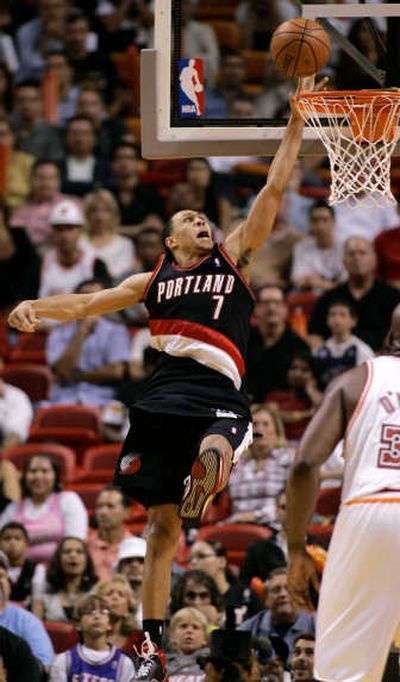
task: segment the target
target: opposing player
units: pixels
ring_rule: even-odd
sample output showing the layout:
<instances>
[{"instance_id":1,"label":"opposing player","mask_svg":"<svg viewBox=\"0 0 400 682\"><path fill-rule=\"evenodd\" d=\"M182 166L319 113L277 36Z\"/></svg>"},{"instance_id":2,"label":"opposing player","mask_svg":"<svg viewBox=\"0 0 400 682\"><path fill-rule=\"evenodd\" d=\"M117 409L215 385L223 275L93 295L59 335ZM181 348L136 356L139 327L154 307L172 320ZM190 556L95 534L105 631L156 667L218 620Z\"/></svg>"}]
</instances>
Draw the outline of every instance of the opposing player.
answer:
<instances>
[{"instance_id":1,"label":"opposing player","mask_svg":"<svg viewBox=\"0 0 400 682\"><path fill-rule=\"evenodd\" d=\"M164 616L169 595L171 563L176 553L182 522L197 525L213 496L226 485L233 464L251 439L251 419L247 402L240 390L244 371L244 364L253 298L245 279L253 256L268 237L283 193L297 156L301 141L303 121L294 107L278 151L271 167L266 184L257 197L245 222L229 235L223 248L214 244L211 228L204 215L190 210L181 211L173 216L166 231L165 242L166 251L153 272L131 276L117 287L92 294L62 295L20 303L9 316L9 324L22 331L33 332L42 317L68 321L119 310L144 300L149 311L152 346L161 351L161 357L142 397L131 410L131 427L117 465L114 483L149 508L149 527L143 586L144 630L159 648L161 642ZM138 671L137 680L164 680L160 657L149 644Z\"/></svg>"},{"instance_id":2,"label":"opposing player","mask_svg":"<svg viewBox=\"0 0 400 682\"><path fill-rule=\"evenodd\" d=\"M314 564L304 550L306 530L315 506L319 480L319 465L325 461L339 440L345 439L344 450L345 466L341 510L337 518L322 582L317 615L317 634L314 675L317 679L333 682L380 682L391 643L400 620L398 597L400 590L400 574L398 567L400 552L400 391L400 305L394 311L384 354L340 376L327 391L321 406L306 430L289 477L288 494L289 589L300 607L312 609L310 597L310 584L316 589L318 585Z\"/></svg>"}]
</instances>

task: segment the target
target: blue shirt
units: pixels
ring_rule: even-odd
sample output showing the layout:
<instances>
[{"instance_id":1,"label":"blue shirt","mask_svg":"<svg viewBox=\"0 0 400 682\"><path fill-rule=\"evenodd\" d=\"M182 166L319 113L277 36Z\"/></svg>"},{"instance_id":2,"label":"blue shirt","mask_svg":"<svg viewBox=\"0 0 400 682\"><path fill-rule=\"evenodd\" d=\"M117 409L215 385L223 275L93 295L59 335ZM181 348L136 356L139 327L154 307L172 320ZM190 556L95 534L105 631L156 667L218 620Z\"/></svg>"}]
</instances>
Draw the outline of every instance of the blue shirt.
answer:
<instances>
[{"instance_id":1,"label":"blue shirt","mask_svg":"<svg viewBox=\"0 0 400 682\"><path fill-rule=\"evenodd\" d=\"M284 632L272 624L270 611L267 609L246 620L237 628L240 630L250 631L253 637L278 637L286 642L289 649L290 654L292 653L294 640L297 635L304 632L310 632L315 634L315 626L316 624L315 615L300 611L294 623Z\"/></svg>"},{"instance_id":2,"label":"blue shirt","mask_svg":"<svg viewBox=\"0 0 400 682\"><path fill-rule=\"evenodd\" d=\"M54 652L52 644L42 622L36 616L22 608L9 602L2 613L0 613L0 625L6 628L26 641L29 645L34 656L45 666L49 666L53 663L54 657Z\"/></svg>"},{"instance_id":3,"label":"blue shirt","mask_svg":"<svg viewBox=\"0 0 400 682\"><path fill-rule=\"evenodd\" d=\"M98 323L84 341L77 367L83 372L96 370L104 365L117 362L128 362L130 357L130 348L131 342L129 334L124 326L99 317ZM103 406L115 398L116 390L114 386L96 384L80 381L65 385L55 382L53 386L50 399L52 404L59 403L69 404L74 403L96 406ZM47 342L46 353L47 363L51 366L59 359L76 334L79 322L73 322L56 326L50 333Z\"/></svg>"}]
</instances>

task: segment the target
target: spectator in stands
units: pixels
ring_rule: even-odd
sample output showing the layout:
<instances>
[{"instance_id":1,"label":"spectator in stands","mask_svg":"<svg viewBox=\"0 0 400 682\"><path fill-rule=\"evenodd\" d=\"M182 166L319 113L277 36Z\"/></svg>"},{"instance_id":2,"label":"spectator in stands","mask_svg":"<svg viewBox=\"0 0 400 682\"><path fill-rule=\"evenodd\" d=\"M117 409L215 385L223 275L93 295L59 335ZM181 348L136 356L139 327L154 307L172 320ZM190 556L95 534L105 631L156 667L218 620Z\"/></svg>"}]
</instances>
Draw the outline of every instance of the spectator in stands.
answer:
<instances>
[{"instance_id":1,"label":"spectator in stands","mask_svg":"<svg viewBox=\"0 0 400 682\"><path fill-rule=\"evenodd\" d=\"M347 36L348 40L377 68L386 69L385 58L378 46L377 41L371 28L370 21L379 35L379 27L372 17L367 21L364 17L353 22L353 23ZM339 56L339 61L337 71L337 87L341 90L354 90L375 88L376 82L372 76L366 73L362 67L343 50L341 50ZM380 36L382 41L385 38L381 32Z\"/></svg>"},{"instance_id":2,"label":"spectator in stands","mask_svg":"<svg viewBox=\"0 0 400 682\"><path fill-rule=\"evenodd\" d=\"M308 345L286 324L287 308L283 290L276 286L264 286L257 293L257 299L255 311L256 327L251 335L247 360L247 389L254 402L262 402L267 392L285 386L288 368L293 355L299 351L308 351Z\"/></svg>"},{"instance_id":3,"label":"spectator in stands","mask_svg":"<svg viewBox=\"0 0 400 682\"><path fill-rule=\"evenodd\" d=\"M52 230L50 223L50 216L55 206L66 197L60 192L60 172L57 163L53 161L44 159L37 159L32 167L30 199L22 206L14 211L9 224L13 227L23 227L35 247L47 247L51 244Z\"/></svg>"},{"instance_id":4,"label":"spectator in stands","mask_svg":"<svg viewBox=\"0 0 400 682\"><path fill-rule=\"evenodd\" d=\"M137 639L137 630L138 626L137 617L137 603L134 594L126 577L122 575L116 574L109 579L99 582L93 589L92 593L103 599L107 604L113 618L112 630L109 637L109 641L120 649L128 653L132 653L132 649Z\"/></svg>"},{"instance_id":5,"label":"spectator in stands","mask_svg":"<svg viewBox=\"0 0 400 682\"><path fill-rule=\"evenodd\" d=\"M253 577L257 577L264 581L266 580L273 569L285 566L287 562L286 516L286 492L284 488L276 495L276 515L274 535L271 538L258 540L247 548L245 556L240 567L240 579L245 584L250 584Z\"/></svg>"},{"instance_id":6,"label":"spectator in stands","mask_svg":"<svg viewBox=\"0 0 400 682\"><path fill-rule=\"evenodd\" d=\"M0 529L12 520L23 524L26 529L30 539L30 544L26 557L38 562L48 563L52 557L60 540L65 536L73 536L86 539L88 526L88 517L86 509L80 497L74 491L62 491L60 469L57 461L45 454L33 454L26 463L23 470L21 481L23 497L21 502L12 502L0 516Z\"/></svg>"},{"instance_id":7,"label":"spectator in stands","mask_svg":"<svg viewBox=\"0 0 400 682\"><path fill-rule=\"evenodd\" d=\"M81 282L88 279L96 278L107 283L110 277L104 262L97 258L89 245L81 239L84 222L83 214L75 201L67 199L57 203L50 215L49 221L52 228L52 239L54 246L43 256L39 293L40 297L61 293L72 293Z\"/></svg>"},{"instance_id":8,"label":"spectator in stands","mask_svg":"<svg viewBox=\"0 0 400 682\"><path fill-rule=\"evenodd\" d=\"M286 483L289 468L294 456L294 450L287 445L282 422L276 413L267 406L260 405L252 408L254 431L257 436L245 455L241 457L232 474L229 485L229 492L232 504L231 515L224 522L270 524L274 525L277 519L276 496Z\"/></svg>"},{"instance_id":9,"label":"spectator in stands","mask_svg":"<svg viewBox=\"0 0 400 682\"><path fill-rule=\"evenodd\" d=\"M310 290L317 294L330 289L346 278L346 272L343 265L342 249L335 240L335 216L334 209L324 201L317 201L309 210L309 236L294 245L291 275L291 282L297 288L303 290Z\"/></svg>"},{"instance_id":10,"label":"spectator in stands","mask_svg":"<svg viewBox=\"0 0 400 682\"><path fill-rule=\"evenodd\" d=\"M76 83L80 85L89 77L97 82L100 91L105 98L110 114L117 114L120 95L117 74L114 64L107 52L101 49L88 50L90 25L88 18L78 8L68 14L64 43L66 53L74 69ZM88 6L85 2L85 11Z\"/></svg>"},{"instance_id":11,"label":"spectator in stands","mask_svg":"<svg viewBox=\"0 0 400 682\"><path fill-rule=\"evenodd\" d=\"M8 148L8 154L6 158L8 184L6 202L9 208L14 209L22 205L27 200L30 190L31 170L35 160L33 156L16 148L16 136L14 127L10 121L4 116L0 116L0 144Z\"/></svg>"},{"instance_id":12,"label":"spectator in stands","mask_svg":"<svg viewBox=\"0 0 400 682\"><path fill-rule=\"evenodd\" d=\"M65 19L69 3L65 0L39 0L38 7L39 15L21 26L16 33L17 46L21 63L18 73L18 80L35 77L41 77L45 70L45 54L48 49L62 49L65 33Z\"/></svg>"},{"instance_id":13,"label":"spectator in stands","mask_svg":"<svg viewBox=\"0 0 400 682\"><path fill-rule=\"evenodd\" d=\"M287 202L286 215L287 222L303 234L307 234L309 227L310 209L315 203L315 199L309 196L304 196L301 192L303 186L315 185L321 182L317 175L310 171L306 171L302 160L298 158L291 175L287 187L285 197Z\"/></svg>"},{"instance_id":14,"label":"spectator in stands","mask_svg":"<svg viewBox=\"0 0 400 682\"><path fill-rule=\"evenodd\" d=\"M118 682L130 682L134 678L135 668L132 659L123 653L113 644L109 644L109 636L112 628L113 618L106 601L95 595L90 595L82 600L77 606L74 613L75 626L80 639L79 643L72 648L56 656L50 675L50 682L59 682L63 680L114 680Z\"/></svg>"},{"instance_id":15,"label":"spectator in stands","mask_svg":"<svg viewBox=\"0 0 400 682\"><path fill-rule=\"evenodd\" d=\"M95 126L90 116L82 115L76 115L69 119L66 126L65 141L66 153L60 164L62 187L63 192L81 197L98 187L105 185L109 181L110 171L108 163L105 159L95 154L97 139Z\"/></svg>"},{"instance_id":16,"label":"spectator in stands","mask_svg":"<svg viewBox=\"0 0 400 682\"><path fill-rule=\"evenodd\" d=\"M272 230L268 239L257 254L253 261L250 276L250 281L253 287L259 288L266 284L274 284L280 287L287 288L290 281L290 275L292 263L293 249L296 244L303 236L301 233L290 225L287 220L287 210L288 204L285 194L281 200ZM250 208L254 197L253 196L247 206L248 211Z\"/></svg>"},{"instance_id":17,"label":"spectator in stands","mask_svg":"<svg viewBox=\"0 0 400 682\"><path fill-rule=\"evenodd\" d=\"M16 129L18 145L20 149L36 157L57 160L62 159L63 151L60 135L57 127L43 120L42 101L39 83L33 80L21 81L16 87L15 92L15 107L13 117Z\"/></svg>"},{"instance_id":18,"label":"spectator in stands","mask_svg":"<svg viewBox=\"0 0 400 682\"><path fill-rule=\"evenodd\" d=\"M111 277L116 278L120 276L132 267L134 260L134 249L132 240L118 233L120 222L120 214L117 202L113 195L107 189L97 189L85 197L84 204L84 210L86 226L85 236L94 252L94 254L104 262Z\"/></svg>"},{"instance_id":19,"label":"spectator in stands","mask_svg":"<svg viewBox=\"0 0 400 682\"><path fill-rule=\"evenodd\" d=\"M240 52L234 50L230 50L225 53L221 61L221 68L217 87L213 88L206 88L205 93L205 118L228 118L232 101L245 94L243 87L245 79L245 64L244 59Z\"/></svg>"},{"instance_id":20,"label":"spectator in stands","mask_svg":"<svg viewBox=\"0 0 400 682\"><path fill-rule=\"evenodd\" d=\"M238 5L236 9L236 20L241 27L242 35L241 47L250 50L260 50L264 51L268 50L269 45L272 34L278 25L290 18L298 16L296 9L290 1L286 0L271 0L242 0Z\"/></svg>"},{"instance_id":21,"label":"spectator in stands","mask_svg":"<svg viewBox=\"0 0 400 682\"><path fill-rule=\"evenodd\" d=\"M43 672L49 668L53 661L54 657L54 651L49 637L42 622L35 616L23 608L9 602L11 588L7 573L9 566L8 560L5 554L1 551L0 556L0 626L6 628L26 641L30 648L34 657L39 661Z\"/></svg>"},{"instance_id":22,"label":"spectator in stands","mask_svg":"<svg viewBox=\"0 0 400 682\"><path fill-rule=\"evenodd\" d=\"M42 565L33 580L32 601L32 611L40 620L66 622L72 620L74 607L77 602L89 593L97 580L94 570L94 566L86 544L81 538L66 536L59 543L47 569Z\"/></svg>"},{"instance_id":23,"label":"spectator in stands","mask_svg":"<svg viewBox=\"0 0 400 682\"><path fill-rule=\"evenodd\" d=\"M298 633L294 640L294 644L290 662L293 682L314 682L315 679L313 674L315 641L315 634L308 632Z\"/></svg>"},{"instance_id":24,"label":"spectator in stands","mask_svg":"<svg viewBox=\"0 0 400 682\"><path fill-rule=\"evenodd\" d=\"M40 272L40 260L30 240L22 226L10 230L8 218L9 211L4 199L0 196L0 308L4 313L18 301L37 296Z\"/></svg>"},{"instance_id":25,"label":"spectator in stands","mask_svg":"<svg viewBox=\"0 0 400 682\"><path fill-rule=\"evenodd\" d=\"M0 678L1 682L13 681L14 682L26 682L27 678L31 682L43 682L43 673L41 665L33 655L30 647L24 639L14 634L7 628L0 626Z\"/></svg>"},{"instance_id":26,"label":"spectator in stands","mask_svg":"<svg viewBox=\"0 0 400 682\"><path fill-rule=\"evenodd\" d=\"M134 595L137 606L137 620L138 626L141 626L142 620L142 587L144 568L144 561L146 550L146 542L143 538L137 537L131 537L122 541L119 547L118 560L115 570L118 574L124 575L128 580Z\"/></svg>"},{"instance_id":27,"label":"spectator in stands","mask_svg":"<svg viewBox=\"0 0 400 682\"><path fill-rule=\"evenodd\" d=\"M114 0L100 0L97 4L96 14L103 26L102 42L107 52L120 51L124 50L133 44L141 48L150 47L152 35L152 29L154 21L154 13L152 9L152 0L135 0L135 2L127 2L119 3Z\"/></svg>"},{"instance_id":28,"label":"spectator in stands","mask_svg":"<svg viewBox=\"0 0 400 682\"><path fill-rule=\"evenodd\" d=\"M221 595L213 578L202 570L194 570L189 570L178 579L173 587L171 592L170 611L172 615L184 607L192 607L200 610L205 614L210 625L221 625L224 615Z\"/></svg>"},{"instance_id":29,"label":"spectator in stands","mask_svg":"<svg viewBox=\"0 0 400 682\"><path fill-rule=\"evenodd\" d=\"M265 82L267 86L263 92L255 98L255 111L257 117L271 119L287 118L289 113L290 94L295 91L296 87L295 79L289 78L275 63L270 52L265 54Z\"/></svg>"},{"instance_id":30,"label":"spectator in stands","mask_svg":"<svg viewBox=\"0 0 400 682\"><path fill-rule=\"evenodd\" d=\"M352 333L357 324L357 314L351 302L344 300L331 301L328 307L326 324L332 334L324 344L315 350L314 354L317 364L321 383L324 388L339 374L361 364L375 355L372 349Z\"/></svg>"},{"instance_id":31,"label":"spectator in stands","mask_svg":"<svg viewBox=\"0 0 400 682\"><path fill-rule=\"evenodd\" d=\"M394 227L394 228L383 231L375 238L374 246L377 257L377 273L379 278L384 282L396 288L400 289L400 227ZM400 217L398 221L400 224Z\"/></svg>"},{"instance_id":32,"label":"spectator in stands","mask_svg":"<svg viewBox=\"0 0 400 682\"><path fill-rule=\"evenodd\" d=\"M331 335L326 323L329 304L335 300L349 301L353 306L357 315L358 321L353 332L375 351L379 350L389 326L391 315L394 308L400 301L400 292L389 285L379 281L376 276L376 257L372 244L366 239L362 237L351 237L345 242L344 251L344 265L348 274L348 278L346 282L328 291L319 298L314 307L309 324L309 332L313 344L318 345Z\"/></svg>"},{"instance_id":33,"label":"spectator in stands","mask_svg":"<svg viewBox=\"0 0 400 682\"><path fill-rule=\"evenodd\" d=\"M286 438L290 441L299 441L312 417L322 400L322 396L317 366L311 354L303 351L294 354L290 362L287 374L287 388L278 389L267 393L264 399L265 404L277 413L284 425Z\"/></svg>"},{"instance_id":34,"label":"spectator in stands","mask_svg":"<svg viewBox=\"0 0 400 682\"><path fill-rule=\"evenodd\" d=\"M240 625L239 630L250 631L253 637L271 637L283 640L287 647L288 657L293 653L295 637L301 632L315 632L315 615L298 610L290 597L287 586L287 569L282 567L272 571L266 582L266 609L251 618Z\"/></svg>"},{"instance_id":35,"label":"spectator in stands","mask_svg":"<svg viewBox=\"0 0 400 682\"><path fill-rule=\"evenodd\" d=\"M57 84L58 104L58 126L64 128L69 118L73 117L76 113L76 108L80 90L78 86L74 83L74 70L64 50L54 50L47 53L46 62L46 70L54 72Z\"/></svg>"},{"instance_id":36,"label":"spectator in stands","mask_svg":"<svg viewBox=\"0 0 400 682\"><path fill-rule=\"evenodd\" d=\"M148 272L153 270L157 263L163 251L162 235L158 227L150 225L139 231L135 238L136 254L136 262L132 274L139 272Z\"/></svg>"},{"instance_id":37,"label":"spectator in stands","mask_svg":"<svg viewBox=\"0 0 400 682\"><path fill-rule=\"evenodd\" d=\"M117 384L122 378L124 373L124 363L129 362L130 348L130 337L125 327L100 316L93 316L82 320L61 324L51 330L47 340L46 357L55 377L49 401L54 404L73 403L105 407L111 401L116 398ZM93 293L105 288L99 280L86 280L78 286L77 293Z\"/></svg>"},{"instance_id":38,"label":"spectator in stands","mask_svg":"<svg viewBox=\"0 0 400 682\"><path fill-rule=\"evenodd\" d=\"M117 561L120 548L123 541L132 537L125 524L128 517L130 506L130 501L120 489L109 486L99 493L96 503L95 511L96 529L90 529L88 543L89 551L93 559L96 573L101 580L107 580L111 578L114 566Z\"/></svg>"},{"instance_id":39,"label":"spectator in stands","mask_svg":"<svg viewBox=\"0 0 400 682\"><path fill-rule=\"evenodd\" d=\"M97 138L97 146L96 151L105 158L109 158L113 149L120 142L122 137L129 132L125 124L118 117L110 117L106 109L105 103L100 92L95 87L83 86L82 85L77 102L77 114L88 116L92 119L95 127Z\"/></svg>"},{"instance_id":40,"label":"spectator in stands","mask_svg":"<svg viewBox=\"0 0 400 682\"><path fill-rule=\"evenodd\" d=\"M0 356L0 428L2 443L2 449L6 449L14 446L27 440L31 423L33 418L33 410L31 402L26 393L21 389L5 382L1 377L4 365L4 361ZM13 474L11 462L1 461L0 477L2 471L3 479L3 494L8 498L12 500L20 500L20 489Z\"/></svg>"},{"instance_id":41,"label":"spectator in stands","mask_svg":"<svg viewBox=\"0 0 400 682\"><path fill-rule=\"evenodd\" d=\"M140 163L134 144L123 143L118 145L113 151L112 162L112 190L117 200L121 214L122 233L128 236L135 236L144 220L152 216L163 217L164 213L161 197L151 185L143 185L140 181Z\"/></svg>"},{"instance_id":42,"label":"spectator in stands","mask_svg":"<svg viewBox=\"0 0 400 682\"><path fill-rule=\"evenodd\" d=\"M192 158L187 161L185 168L185 179L193 189L197 207L197 209L206 215L211 222L224 232L227 228L231 217L232 208L228 200L220 194L216 185L216 181L209 162L206 158Z\"/></svg>"},{"instance_id":43,"label":"spectator in stands","mask_svg":"<svg viewBox=\"0 0 400 682\"><path fill-rule=\"evenodd\" d=\"M398 226L399 222L399 218L396 206L387 205L386 207L378 206L368 200L368 196L360 193L356 205L350 207L345 203L338 204L335 209L336 221L336 239L338 243L343 244L351 237L355 236L360 237L368 241L373 242L376 237L384 231Z\"/></svg>"},{"instance_id":44,"label":"spectator in stands","mask_svg":"<svg viewBox=\"0 0 400 682\"><path fill-rule=\"evenodd\" d=\"M0 116L7 116L11 113L13 105L13 80L11 74L5 63L0 63Z\"/></svg>"},{"instance_id":45,"label":"spectator in stands","mask_svg":"<svg viewBox=\"0 0 400 682\"><path fill-rule=\"evenodd\" d=\"M9 563L9 567L7 572L11 587L10 600L19 602L27 608L31 607L32 587L32 582L37 576L40 571L39 565L33 560L28 558L27 554L30 542L28 534L24 526L17 522L9 522L0 530L0 550L7 556Z\"/></svg>"},{"instance_id":46,"label":"spectator in stands","mask_svg":"<svg viewBox=\"0 0 400 682\"><path fill-rule=\"evenodd\" d=\"M256 592L247 586L242 585L237 579L232 571L228 566L228 561L226 549L221 543L217 542L200 540L194 543L190 550L188 562L191 569L203 571L213 578L221 595L223 606L225 610L230 609L234 610L236 617L236 625L250 617L262 609L262 604Z\"/></svg>"},{"instance_id":47,"label":"spectator in stands","mask_svg":"<svg viewBox=\"0 0 400 682\"><path fill-rule=\"evenodd\" d=\"M195 16L197 0L182 0L181 5L182 41L182 57L190 59L193 58L200 58L203 60L205 81L208 87L212 87L215 83L220 65L220 53L219 46L213 27L202 22L196 21Z\"/></svg>"},{"instance_id":48,"label":"spectator in stands","mask_svg":"<svg viewBox=\"0 0 400 682\"><path fill-rule=\"evenodd\" d=\"M208 644L209 640L208 623L206 616L197 609L189 607L186 607L176 612L173 616L170 623L168 633L170 642L172 646L172 651L167 653L166 662L167 675L172 676L201 676L202 670L196 659L200 656L209 656L209 651Z\"/></svg>"}]
</instances>

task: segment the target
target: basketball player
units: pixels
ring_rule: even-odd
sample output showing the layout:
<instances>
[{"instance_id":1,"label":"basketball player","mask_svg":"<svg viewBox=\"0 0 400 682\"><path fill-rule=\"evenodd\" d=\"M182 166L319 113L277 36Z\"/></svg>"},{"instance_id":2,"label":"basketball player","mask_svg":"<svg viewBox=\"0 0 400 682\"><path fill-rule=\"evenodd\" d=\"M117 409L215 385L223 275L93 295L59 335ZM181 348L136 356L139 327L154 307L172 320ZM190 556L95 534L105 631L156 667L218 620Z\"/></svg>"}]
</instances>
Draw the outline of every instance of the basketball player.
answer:
<instances>
[{"instance_id":1,"label":"basketball player","mask_svg":"<svg viewBox=\"0 0 400 682\"><path fill-rule=\"evenodd\" d=\"M252 259L270 233L280 201L298 154L304 123L294 107L265 186L258 195L246 220L228 236L224 247L214 244L211 228L205 216L192 210L183 210L172 217L166 230L165 241L166 251L153 272L133 275L116 287L92 294L65 294L19 304L10 315L9 324L23 332L34 332L42 317L66 321L113 312L144 300L149 311L152 346L161 352L160 359L143 395L131 410L131 427L117 464L114 482L133 498L147 506L149 527L143 586L143 629L159 648L161 642L164 617L170 590L171 565L177 550L182 521L190 525L198 525L207 506L217 492L226 486L231 468L244 448L251 442L251 419L247 402L240 390L244 371L244 360L254 299L245 279ZM160 658L148 645L136 680L164 680Z\"/></svg>"},{"instance_id":2,"label":"basketball player","mask_svg":"<svg viewBox=\"0 0 400 682\"><path fill-rule=\"evenodd\" d=\"M319 600L314 674L317 679L333 682L380 682L391 643L400 620L399 596L400 590L400 574L398 567L400 550L400 414L400 305L393 312L391 327L383 354L340 376L327 390L322 404L305 432L290 474L288 485L288 506L289 588L299 607L311 610L310 585L319 589L314 564L304 549L307 527L314 509L319 483L319 465L323 463L340 440L344 438L344 457L345 463L341 510L337 518L324 572Z\"/></svg>"}]
</instances>

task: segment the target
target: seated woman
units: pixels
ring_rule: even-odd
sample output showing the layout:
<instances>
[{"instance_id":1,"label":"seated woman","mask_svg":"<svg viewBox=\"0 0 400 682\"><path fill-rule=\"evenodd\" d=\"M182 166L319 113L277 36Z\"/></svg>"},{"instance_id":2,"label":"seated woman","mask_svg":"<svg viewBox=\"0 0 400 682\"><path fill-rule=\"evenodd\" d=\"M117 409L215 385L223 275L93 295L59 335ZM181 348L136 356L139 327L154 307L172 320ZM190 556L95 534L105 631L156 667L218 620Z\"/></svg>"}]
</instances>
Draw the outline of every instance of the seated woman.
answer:
<instances>
[{"instance_id":1,"label":"seated woman","mask_svg":"<svg viewBox=\"0 0 400 682\"><path fill-rule=\"evenodd\" d=\"M87 511L80 497L74 491L62 491L60 468L57 462L46 454L34 454L26 463L23 470L21 481L23 499L19 502L12 502L0 516L0 528L11 521L17 521L25 527L30 539L30 546L27 552L27 557L37 562L48 563L56 550L59 542L64 536L73 536L83 539L87 538L88 520Z\"/></svg>"},{"instance_id":2,"label":"seated woman","mask_svg":"<svg viewBox=\"0 0 400 682\"><path fill-rule=\"evenodd\" d=\"M171 616L184 607L192 607L200 610L206 617L210 626L211 625L219 627L224 620L224 612L221 595L213 578L202 570L193 569L188 571L177 580L171 592L171 597L169 609Z\"/></svg>"},{"instance_id":3,"label":"seated woman","mask_svg":"<svg viewBox=\"0 0 400 682\"><path fill-rule=\"evenodd\" d=\"M208 643L209 639L208 624L207 619L203 613L196 608L186 607L177 611L172 618L169 626L168 635L172 650L166 657L166 669L169 676L177 676L202 675L202 669L197 661L197 657L209 655Z\"/></svg>"},{"instance_id":4,"label":"seated woman","mask_svg":"<svg viewBox=\"0 0 400 682\"><path fill-rule=\"evenodd\" d=\"M234 611L236 615L235 624L237 627L242 622L254 615L264 608L262 603L257 593L248 586L243 585L238 581L233 572L227 565L227 555L226 550L220 542L204 541L194 542L191 548L188 561L191 568L203 571L213 578L221 597L223 606L225 610L229 609Z\"/></svg>"},{"instance_id":5,"label":"seated woman","mask_svg":"<svg viewBox=\"0 0 400 682\"><path fill-rule=\"evenodd\" d=\"M65 537L60 542L46 571L42 565L33 582L33 597L32 612L42 620L53 621L68 621L72 619L74 606L81 598L87 595L97 580L92 559L89 554L86 543L79 538L71 537Z\"/></svg>"},{"instance_id":6,"label":"seated woman","mask_svg":"<svg viewBox=\"0 0 400 682\"><path fill-rule=\"evenodd\" d=\"M98 582L92 591L92 594L99 596L107 603L112 615L112 628L109 641L124 652L132 653L132 647L141 643L142 639L142 632L138 630L137 619L138 604L128 580L125 576L116 573L111 579Z\"/></svg>"},{"instance_id":7,"label":"seated woman","mask_svg":"<svg viewBox=\"0 0 400 682\"><path fill-rule=\"evenodd\" d=\"M229 485L229 493L231 500L231 514L223 523L252 523L266 525L273 525L276 521L276 496L286 483L289 467L294 456L294 450L287 445L282 422L275 411L266 406L260 405L252 407L253 420L254 440L247 452L243 454L232 473Z\"/></svg>"},{"instance_id":8,"label":"seated woman","mask_svg":"<svg viewBox=\"0 0 400 682\"><path fill-rule=\"evenodd\" d=\"M322 393L319 386L319 378L314 358L309 353L297 353L292 357L287 374L287 388L269 392L265 397L264 402L277 412L284 425L286 438L291 441L299 441L314 413L322 400Z\"/></svg>"},{"instance_id":9,"label":"seated woman","mask_svg":"<svg viewBox=\"0 0 400 682\"><path fill-rule=\"evenodd\" d=\"M96 256L104 262L112 278L120 276L132 267L134 258L134 248L132 240L117 233L120 223L120 213L116 200L108 190L98 189L86 196L84 203L84 211L86 222L86 239L94 250Z\"/></svg>"}]
</instances>

